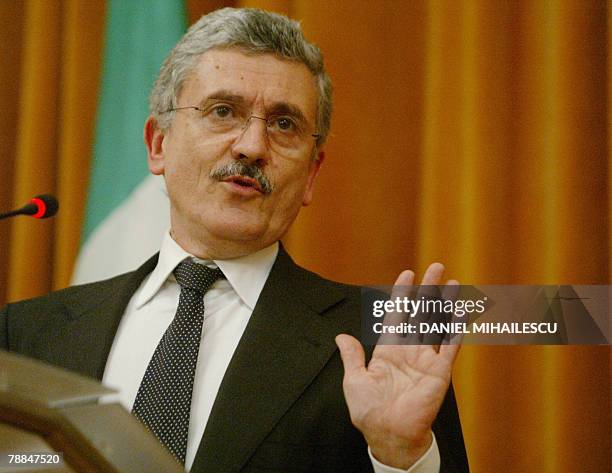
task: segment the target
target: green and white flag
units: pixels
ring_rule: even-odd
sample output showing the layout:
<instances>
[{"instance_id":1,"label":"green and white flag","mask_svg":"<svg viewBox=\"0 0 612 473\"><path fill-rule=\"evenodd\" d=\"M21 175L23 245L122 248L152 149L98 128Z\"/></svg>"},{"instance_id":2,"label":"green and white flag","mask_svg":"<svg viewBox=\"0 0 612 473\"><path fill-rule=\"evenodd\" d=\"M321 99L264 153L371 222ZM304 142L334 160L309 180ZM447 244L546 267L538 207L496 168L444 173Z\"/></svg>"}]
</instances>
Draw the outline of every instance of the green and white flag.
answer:
<instances>
[{"instance_id":1,"label":"green and white flag","mask_svg":"<svg viewBox=\"0 0 612 473\"><path fill-rule=\"evenodd\" d=\"M163 60L185 31L186 18L183 0L109 0L108 5L103 68L94 144L94 150L82 242L73 277L73 283L83 283L110 277L136 268L159 248L164 231L169 227L169 204L162 177L149 175L146 162L146 151L143 141L143 128L148 112L148 95Z\"/></svg>"}]
</instances>

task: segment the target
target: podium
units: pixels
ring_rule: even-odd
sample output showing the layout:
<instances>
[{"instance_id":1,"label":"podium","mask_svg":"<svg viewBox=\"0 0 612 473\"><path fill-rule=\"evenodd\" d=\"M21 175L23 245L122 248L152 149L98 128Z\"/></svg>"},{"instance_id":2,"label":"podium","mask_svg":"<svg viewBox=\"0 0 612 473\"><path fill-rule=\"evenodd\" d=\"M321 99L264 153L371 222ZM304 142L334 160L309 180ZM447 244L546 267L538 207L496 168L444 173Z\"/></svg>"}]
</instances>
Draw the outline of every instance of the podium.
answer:
<instances>
[{"instance_id":1,"label":"podium","mask_svg":"<svg viewBox=\"0 0 612 473\"><path fill-rule=\"evenodd\" d=\"M96 381L53 366L18 355L0 350L0 473L8 472L99 473L184 473L184 469L144 426L118 403L99 403L101 397L111 395L116 391L104 387Z\"/></svg>"}]
</instances>

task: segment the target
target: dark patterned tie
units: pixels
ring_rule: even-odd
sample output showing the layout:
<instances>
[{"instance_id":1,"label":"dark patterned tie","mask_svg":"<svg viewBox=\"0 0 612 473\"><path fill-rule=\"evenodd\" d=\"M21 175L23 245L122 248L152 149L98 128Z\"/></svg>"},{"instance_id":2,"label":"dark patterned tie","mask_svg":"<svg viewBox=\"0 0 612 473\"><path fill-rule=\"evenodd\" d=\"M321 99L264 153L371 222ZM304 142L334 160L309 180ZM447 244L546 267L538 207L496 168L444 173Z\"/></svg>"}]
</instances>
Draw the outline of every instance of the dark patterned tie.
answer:
<instances>
[{"instance_id":1,"label":"dark patterned tie","mask_svg":"<svg viewBox=\"0 0 612 473\"><path fill-rule=\"evenodd\" d=\"M204 307L203 296L216 280L223 277L223 273L218 268L212 269L189 260L183 260L173 272L181 289L176 315L157 346L140 385L133 408L133 414L143 422L148 428L169 450L177 460L184 464L186 452L192 392L204 316Z\"/></svg>"}]
</instances>

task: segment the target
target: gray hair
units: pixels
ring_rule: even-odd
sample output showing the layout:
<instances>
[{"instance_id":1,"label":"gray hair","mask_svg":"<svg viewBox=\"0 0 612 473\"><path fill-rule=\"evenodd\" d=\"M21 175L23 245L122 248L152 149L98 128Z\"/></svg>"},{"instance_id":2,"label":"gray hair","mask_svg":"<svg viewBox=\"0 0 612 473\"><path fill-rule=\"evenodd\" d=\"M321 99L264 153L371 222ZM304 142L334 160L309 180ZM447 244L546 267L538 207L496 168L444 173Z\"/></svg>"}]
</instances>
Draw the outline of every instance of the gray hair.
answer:
<instances>
[{"instance_id":1,"label":"gray hair","mask_svg":"<svg viewBox=\"0 0 612 473\"><path fill-rule=\"evenodd\" d=\"M331 123L332 103L332 88L331 81L325 70L322 54L318 47L306 40L298 22L281 15L260 10L247 8L243 9L224 8L206 15L193 24L165 60L151 92L149 100L150 111L160 129L165 130L170 128L175 112L165 113L178 105L177 102L183 83L195 67L197 58L202 54L213 49L237 48L249 54L262 54L269 53L306 65L315 78L318 91L318 101L316 123L318 136L317 145L323 145L328 135Z\"/></svg>"}]
</instances>

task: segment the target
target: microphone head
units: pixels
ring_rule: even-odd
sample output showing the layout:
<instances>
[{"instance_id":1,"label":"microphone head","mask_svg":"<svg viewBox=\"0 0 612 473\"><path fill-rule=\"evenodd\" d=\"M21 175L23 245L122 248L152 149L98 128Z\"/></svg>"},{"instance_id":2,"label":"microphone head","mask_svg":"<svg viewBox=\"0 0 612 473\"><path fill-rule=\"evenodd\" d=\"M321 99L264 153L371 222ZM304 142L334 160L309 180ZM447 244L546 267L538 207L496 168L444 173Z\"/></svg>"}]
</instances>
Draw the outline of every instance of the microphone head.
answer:
<instances>
[{"instance_id":1,"label":"microphone head","mask_svg":"<svg viewBox=\"0 0 612 473\"><path fill-rule=\"evenodd\" d=\"M29 203L32 204L36 207L36 212L31 214L35 218L43 219L51 217L55 215L59 209L59 204L57 200L53 195L47 194L42 194L34 197Z\"/></svg>"}]
</instances>

